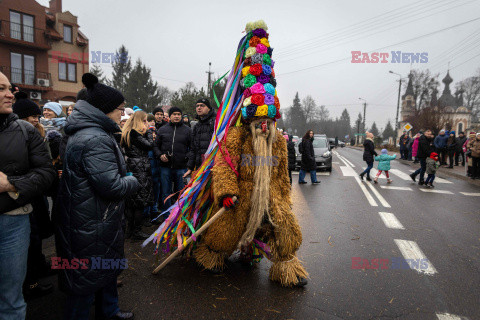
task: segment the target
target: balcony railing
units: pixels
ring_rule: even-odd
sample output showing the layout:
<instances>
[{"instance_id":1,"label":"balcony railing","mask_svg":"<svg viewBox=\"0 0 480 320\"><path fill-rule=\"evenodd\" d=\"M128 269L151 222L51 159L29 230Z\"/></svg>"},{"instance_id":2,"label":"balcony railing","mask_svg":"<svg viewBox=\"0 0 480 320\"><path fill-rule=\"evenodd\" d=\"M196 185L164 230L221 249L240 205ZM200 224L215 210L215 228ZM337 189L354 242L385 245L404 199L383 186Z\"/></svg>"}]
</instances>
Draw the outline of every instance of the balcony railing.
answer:
<instances>
[{"instance_id":1,"label":"balcony railing","mask_svg":"<svg viewBox=\"0 0 480 320\"><path fill-rule=\"evenodd\" d=\"M52 87L51 74L44 72L39 72L34 70L30 70L18 68L13 68L5 66L0 66L0 71L5 74L9 78L11 83L21 85L25 85L43 87Z\"/></svg>"},{"instance_id":2,"label":"balcony railing","mask_svg":"<svg viewBox=\"0 0 480 320\"><path fill-rule=\"evenodd\" d=\"M45 36L45 30L29 26L16 23L6 20L2 20L0 23L0 40L6 41L10 42L31 47L38 47L48 49L52 47Z\"/></svg>"}]
</instances>

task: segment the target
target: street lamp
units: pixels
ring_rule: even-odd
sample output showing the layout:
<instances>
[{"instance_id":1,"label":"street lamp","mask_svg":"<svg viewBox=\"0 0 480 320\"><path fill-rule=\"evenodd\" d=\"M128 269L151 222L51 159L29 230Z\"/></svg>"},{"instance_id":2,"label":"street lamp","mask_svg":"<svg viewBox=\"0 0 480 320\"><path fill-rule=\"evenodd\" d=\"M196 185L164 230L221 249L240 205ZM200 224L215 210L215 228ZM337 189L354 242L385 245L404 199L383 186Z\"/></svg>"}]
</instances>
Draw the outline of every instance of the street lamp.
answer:
<instances>
[{"instance_id":1,"label":"street lamp","mask_svg":"<svg viewBox=\"0 0 480 320\"><path fill-rule=\"evenodd\" d=\"M401 74L396 73L392 71L389 71L389 73L394 74L399 76L399 86L398 95L397 108L396 115L395 126L395 130L398 130L398 124L399 126L398 120L399 114L400 96L401 90L402 78Z\"/></svg>"}]
</instances>

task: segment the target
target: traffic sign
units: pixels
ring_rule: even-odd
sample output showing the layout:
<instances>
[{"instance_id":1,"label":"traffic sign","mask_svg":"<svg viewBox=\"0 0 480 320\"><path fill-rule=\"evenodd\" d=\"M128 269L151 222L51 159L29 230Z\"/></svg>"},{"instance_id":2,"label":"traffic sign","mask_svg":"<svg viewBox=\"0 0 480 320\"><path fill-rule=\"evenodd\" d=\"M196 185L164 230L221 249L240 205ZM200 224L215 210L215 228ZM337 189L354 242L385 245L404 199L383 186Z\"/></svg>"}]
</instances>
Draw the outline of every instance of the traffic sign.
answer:
<instances>
[{"instance_id":1,"label":"traffic sign","mask_svg":"<svg viewBox=\"0 0 480 320\"><path fill-rule=\"evenodd\" d=\"M406 131L410 131L413 127L410 123L408 123L404 125L403 129Z\"/></svg>"},{"instance_id":2,"label":"traffic sign","mask_svg":"<svg viewBox=\"0 0 480 320\"><path fill-rule=\"evenodd\" d=\"M355 136L366 136L366 134L364 133L355 133Z\"/></svg>"}]
</instances>

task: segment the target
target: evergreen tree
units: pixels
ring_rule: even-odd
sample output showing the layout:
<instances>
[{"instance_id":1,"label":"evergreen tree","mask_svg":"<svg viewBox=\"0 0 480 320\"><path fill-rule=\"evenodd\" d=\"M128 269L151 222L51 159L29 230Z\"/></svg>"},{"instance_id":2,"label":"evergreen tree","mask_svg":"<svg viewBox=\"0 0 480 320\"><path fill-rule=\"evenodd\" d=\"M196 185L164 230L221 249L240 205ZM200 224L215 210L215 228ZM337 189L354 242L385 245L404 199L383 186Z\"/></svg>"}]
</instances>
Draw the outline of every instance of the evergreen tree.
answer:
<instances>
[{"instance_id":1,"label":"evergreen tree","mask_svg":"<svg viewBox=\"0 0 480 320\"><path fill-rule=\"evenodd\" d=\"M206 95L204 89L197 90L193 82L188 82L186 85L174 93L171 99L171 105L178 107L182 110L183 113L188 114L193 119L196 115L196 103L200 98L204 98Z\"/></svg>"},{"instance_id":2,"label":"evergreen tree","mask_svg":"<svg viewBox=\"0 0 480 320\"><path fill-rule=\"evenodd\" d=\"M363 133L365 132L362 132L363 124L363 119L361 113L359 113L357 119L354 124L353 131L353 133Z\"/></svg>"},{"instance_id":3,"label":"evergreen tree","mask_svg":"<svg viewBox=\"0 0 480 320\"><path fill-rule=\"evenodd\" d=\"M160 104L162 101L162 97L159 91L158 83L152 79L150 67L148 68L138 59L134 67L130 72L126 80L127 85L124 93L127 104L130 107L137 106L147 112L152 112L153 108Z\"/></svg>"},{"instance_id":4,"label":"evergreen tree","mask_svg":"<svg viewBox=\"0 0 480 320\"><path fill-rule=\"evenodd\" d=\"M92 65L91 66L89 72L97 77L99 81L99 83L105 83L106 78L105 77L101 68L98 64L94 64Z\"/></svg>"},{"instance_id":5,"label":"evergreen tree","mask_svg":"<svg viewBox=\"0 0 480 320\"><path fill-rule=\"evenodd\" d=\"M345 133L340 134L339 137L342 136L342 140L346 134L352 136L352 132L350 116L346 108L345 108L342 113L339 119L339 126L341 127L341 131Z\"/></svg>"},{"instance_id":6,"label":"evergreen tree","mask_svg":"<svg viewBox=\"0 0 480 320\"><path fill-rule=\"evenodd\" d=\"M132 69L131 60L128 55L128 51L123 44L117 52L116 51L117 58L112 64L113 69L112 76L112 80L108 82L108 84L121 92L125 94L127 90L127 80Z\"/></svg>"},{"instance_id":7,"label":"evergreen tree","mask_svg":"<svg viewBox=\"0 0 480 320\"><path fill-rule=\"evenodd\" d=\"M306 118L303 112L298 92L297 92L293 101L293 105L290 108L288 112L288 118L290 122L290 126L293 130L293 132L297 131L296 135L301 136L306 132L305 126L306 124Z\"/></svg>"},{"instance_id":8,"label":"evergreen tree","mask_svg":"<svg viewBox=\"0 0 480 320\"><path fill-rule=\"evenodd\" d=\"M379 136L379 131L375 122L373 122L372 126L369 131L370 132L376 137Z\"/></svg>"},{"instance_id":9,"label":"evergreen tree","mask_svg":"<svg viewBox=\"0 0 480 320\"><path fill-rule=\"evenodd\" d=\"M395 139L396 137L396 133L390 121L391 120L389 120L382 134L382 138L386 140L387 139L391 137Z\"/></svg>"}]
</instances>

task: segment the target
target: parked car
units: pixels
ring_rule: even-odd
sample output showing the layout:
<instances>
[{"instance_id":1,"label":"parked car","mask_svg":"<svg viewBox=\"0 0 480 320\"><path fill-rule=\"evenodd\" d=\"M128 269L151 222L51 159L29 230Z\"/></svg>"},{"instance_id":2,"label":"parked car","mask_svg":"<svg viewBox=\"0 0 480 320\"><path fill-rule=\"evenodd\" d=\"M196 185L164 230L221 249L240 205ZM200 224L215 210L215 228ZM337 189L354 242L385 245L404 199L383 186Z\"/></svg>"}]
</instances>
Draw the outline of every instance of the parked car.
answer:
<instances>
[{"instance_id":1,"label":"parked car","mask_svg":"<svg viewBox=\"0 0 480 320\"><path fill-rule=\"evenodd\" d=\"M345 142L339 140L338 143L338 145L342 148L346 146Z\"/></svg>"},{"instance_id":2,"label":"parked car","mask_svg":"<svg viewBox=\"0 0 480 320\"><path fill-rule=\"evenodd\" d=\"M314 135L313 146L314 148L315 158L317 166L317 171L320 170L332 171L332 157L331 148L329 144L328 139L325 135ZM298 146L301 141L301 138L295 143L296 161L296 169L299 170L301 165L301 156Z\"/></svg>"},{"instance_id":3,"label":"parked car","mask_svg":"<svg viewBox=\"0 0 480 320\"><path fill-rule=\"evenodd\" d=\"M330 149L332 149L336 147L335 142L335 138L328 138L329 146L330 144Z\"/></svg>"}]
</instances>

